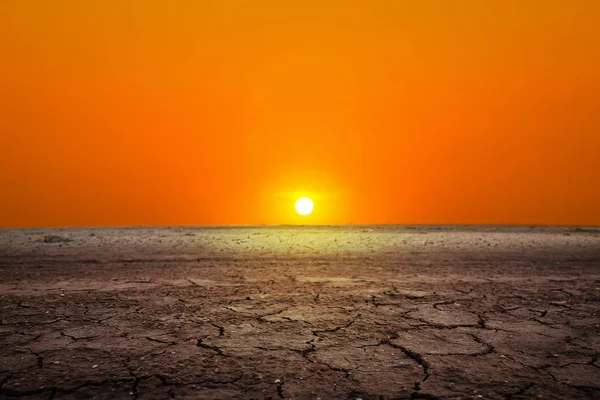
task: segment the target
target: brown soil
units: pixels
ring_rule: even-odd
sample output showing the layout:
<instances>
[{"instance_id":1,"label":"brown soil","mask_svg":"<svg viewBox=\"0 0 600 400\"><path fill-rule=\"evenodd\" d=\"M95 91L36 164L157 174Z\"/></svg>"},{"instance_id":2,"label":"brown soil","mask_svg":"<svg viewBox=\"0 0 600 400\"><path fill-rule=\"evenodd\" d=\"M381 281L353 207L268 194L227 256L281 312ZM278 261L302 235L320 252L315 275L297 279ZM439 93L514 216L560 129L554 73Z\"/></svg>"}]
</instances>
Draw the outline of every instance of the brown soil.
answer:
<instances>
[{"instance_id":1,"label":"brown soil","mask_svg":"<svg viewBox=\"0 0 600 400\"><path fill-rule=\"evenodd\" d=\"M334 399L481 398L485 399L558 398L600 398L600 228L455 227L364 226L360 227L296 227L57 229L0 230L0 398L62 399L83 398L116 399Z\"/></svg>"}]
</instances>

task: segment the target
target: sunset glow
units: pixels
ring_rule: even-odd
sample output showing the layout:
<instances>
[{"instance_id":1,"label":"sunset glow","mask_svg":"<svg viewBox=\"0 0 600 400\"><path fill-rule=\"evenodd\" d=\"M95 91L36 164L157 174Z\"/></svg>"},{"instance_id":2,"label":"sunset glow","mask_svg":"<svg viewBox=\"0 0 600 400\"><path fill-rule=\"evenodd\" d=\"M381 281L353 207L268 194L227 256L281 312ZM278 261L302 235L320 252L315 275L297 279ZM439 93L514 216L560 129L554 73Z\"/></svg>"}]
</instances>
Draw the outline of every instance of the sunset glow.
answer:
<instances>
[{"instance_id":1,"label":"sunset glow","mask_svg":"<svg viewBox=\"0 0 600 400\"><path fill-rule=\"evenodd\" d=\"M552 0L374 1L177 0L85 1L4 0L0 6L0 226L33 226L223 224L292 224L305 222L290 205L301 195L289 194L303 187L319 207L310 216L311 223L445 223L600 224L600 171L597 167L600 140L600 2Z\"/></svg>"}]
</instances>

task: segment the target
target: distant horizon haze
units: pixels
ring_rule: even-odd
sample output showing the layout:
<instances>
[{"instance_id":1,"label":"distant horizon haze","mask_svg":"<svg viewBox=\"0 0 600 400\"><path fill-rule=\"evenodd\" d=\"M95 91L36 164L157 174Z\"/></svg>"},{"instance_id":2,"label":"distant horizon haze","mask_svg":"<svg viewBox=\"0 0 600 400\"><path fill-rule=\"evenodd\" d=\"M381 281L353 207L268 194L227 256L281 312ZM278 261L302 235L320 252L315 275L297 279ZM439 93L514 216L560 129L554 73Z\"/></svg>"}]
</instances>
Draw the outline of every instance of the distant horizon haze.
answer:
<instances>
[{"instance_id":1,"label":"distant horizon haze","mask_svg":"<svg viewBox=\"0 0 600 400\"><path fill-rule=\"evenodd\" d=\"M130 229L161 229L165 228L172 229L230 229L275 228L342 228L346 229L354 228L359 229L363 228L400 229L404 228L409 231L414 230L454 230L458 229L475 230L496 229L501 231L506 230L563 230L587 233L600 233L600 225L583 225L567 224L563 225L545 224L463 224L459 223L437 224L423 224L417 223L413 224L397 223L339 223L337 224L204 224L146 225L98 225L94 226L88 225L56 226L4 226L0 229L11 230L43 230L47 231L74 230Z\"/></svg>"}]
</instances>

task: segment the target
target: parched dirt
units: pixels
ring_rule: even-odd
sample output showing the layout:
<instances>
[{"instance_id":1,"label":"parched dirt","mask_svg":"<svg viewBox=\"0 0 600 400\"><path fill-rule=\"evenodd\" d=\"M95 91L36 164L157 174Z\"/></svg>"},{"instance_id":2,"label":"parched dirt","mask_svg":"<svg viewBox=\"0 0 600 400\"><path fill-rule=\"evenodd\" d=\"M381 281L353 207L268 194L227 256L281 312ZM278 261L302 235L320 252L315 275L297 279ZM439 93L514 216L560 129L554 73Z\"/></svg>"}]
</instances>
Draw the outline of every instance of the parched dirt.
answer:
<instances>
[{"instance_id":1,"label":"parched dirt","mask_svg":"<svg viewBox=\"0 0 600 400\"><path fill-rule=\"evenodd\" d=\"M194 227L95 229L42 229L0 230L0 398L57 399L95 398L100 399L434 399L438 398L509 399L541 398L550 399L600 398L600 228L578 228L417 226L357 226L349 227Z\"/></svg>"}]
</instances>

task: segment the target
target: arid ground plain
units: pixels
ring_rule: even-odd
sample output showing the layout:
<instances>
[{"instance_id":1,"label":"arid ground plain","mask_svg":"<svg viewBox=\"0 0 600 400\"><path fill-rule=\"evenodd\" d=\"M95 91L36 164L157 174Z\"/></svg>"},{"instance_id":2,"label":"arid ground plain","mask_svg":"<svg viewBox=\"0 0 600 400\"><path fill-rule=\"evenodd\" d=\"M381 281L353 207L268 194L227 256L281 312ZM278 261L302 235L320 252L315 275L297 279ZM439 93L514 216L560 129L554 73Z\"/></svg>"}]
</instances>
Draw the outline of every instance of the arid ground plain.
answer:
<instances>
[{"instance_id":1,"label":"arid ground plain","mask_svg":"<svg viewBox=\"0 0 600 400\"><path fill-rule=\"evenodd\" d=\"M192 227L57 229L0 229L0 398L49 399L402 399L419 398L526 399L600 399L600 228L452 226L278 226L270 227Z\"/></svg>"}]
</instances>

